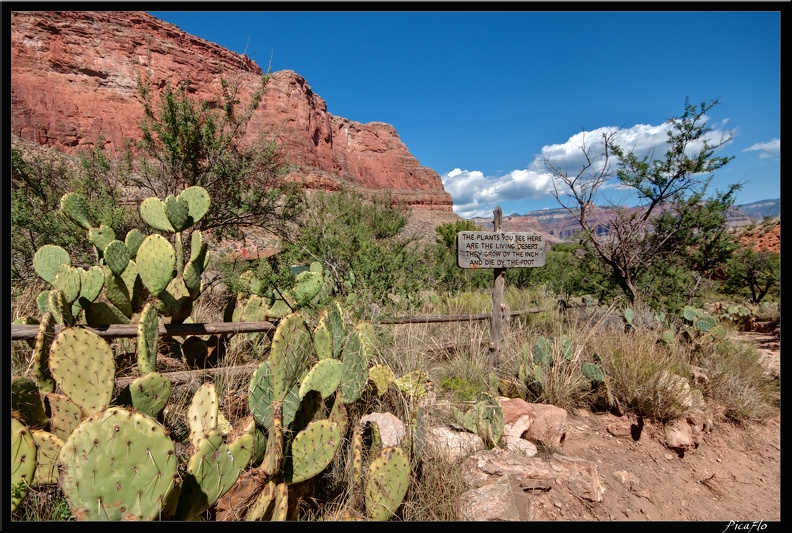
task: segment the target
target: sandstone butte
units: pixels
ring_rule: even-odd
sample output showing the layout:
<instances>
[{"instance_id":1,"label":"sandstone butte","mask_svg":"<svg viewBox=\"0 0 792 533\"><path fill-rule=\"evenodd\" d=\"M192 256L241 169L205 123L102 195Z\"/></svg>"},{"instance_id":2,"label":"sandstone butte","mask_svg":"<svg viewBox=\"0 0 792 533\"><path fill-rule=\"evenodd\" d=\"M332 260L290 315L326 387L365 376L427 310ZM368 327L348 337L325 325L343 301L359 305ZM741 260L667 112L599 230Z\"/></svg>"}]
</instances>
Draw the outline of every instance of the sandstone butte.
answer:
<instances>
[{"instance_id":1,"label":"sandstone butte","mask_svg":"<svg viewBox=\"0 0 792 533\"><path fill-rule=\"evenodd\" d=\"M108 149L120 148L126 139L140 139L139 121L143 118L143 107L136 95L136 76L147 74L157 88L189 78L194 96L212 102L219 93L221 78L239 81L241 102L246 102L259 85L263 70L249 58L196 37L143 12L30 12L11 13L11 129L14 136L67 153L95 143L101 137ZM344 182L365 194L390 190L394 197L415 208L452 213L452 201L436 171L421 165L402 142L393 126L380 122L360 123L328 114L326 102L312 90L304 78L290 70L274 72L261 103L249 122L246 141L261 133L276 134L282 151L293 168L290 178L301 180L308 189L336 190Z\"/></svg>"}]
</instances>

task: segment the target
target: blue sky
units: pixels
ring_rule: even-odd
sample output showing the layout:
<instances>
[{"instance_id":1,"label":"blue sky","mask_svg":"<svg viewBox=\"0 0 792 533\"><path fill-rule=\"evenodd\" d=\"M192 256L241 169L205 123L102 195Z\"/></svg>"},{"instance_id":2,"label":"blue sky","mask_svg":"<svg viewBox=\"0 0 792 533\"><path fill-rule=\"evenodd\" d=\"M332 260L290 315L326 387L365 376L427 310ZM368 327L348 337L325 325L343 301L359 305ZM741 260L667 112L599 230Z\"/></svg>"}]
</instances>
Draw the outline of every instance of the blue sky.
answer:
<instances>
[{"instance_id":1,"label":"blue sky","mask_svg":"<svg viewBox=\"0 0 792 533\"><path fill-rule=\"evenodd\" d=\"M191 34L252 57L263 69L294 70L326 101L329 113L362 123L377 121L393 124L406 147L423 166L436 170L454 201L454 211L463 217L490 216L497 205L507 214L560 207L550 192L552 183L544 161L547 157L575 174L581 169L580 141L592 142L603 131L618 128L621 141L638 153L657 145L656 154L665 153L663 126L667 119L683 114L686 96L693 103L722 101L710 111L708 123L716 135L730 131L734 138L715 155L735 158L715 174L709 191L724 190L730 183L743 182L736 204L780 198L780 41L781 19L779 11L736 11L726 2L711 5L723 11L674 11L680 4L657 4L662 11L528 11L531 3L518 3L512 11L407 11L409 2L390 12L344 11L213 11L149 12ZM609 189L613 202L636 205L616 189Z\"/></svg>"}]
</instances>

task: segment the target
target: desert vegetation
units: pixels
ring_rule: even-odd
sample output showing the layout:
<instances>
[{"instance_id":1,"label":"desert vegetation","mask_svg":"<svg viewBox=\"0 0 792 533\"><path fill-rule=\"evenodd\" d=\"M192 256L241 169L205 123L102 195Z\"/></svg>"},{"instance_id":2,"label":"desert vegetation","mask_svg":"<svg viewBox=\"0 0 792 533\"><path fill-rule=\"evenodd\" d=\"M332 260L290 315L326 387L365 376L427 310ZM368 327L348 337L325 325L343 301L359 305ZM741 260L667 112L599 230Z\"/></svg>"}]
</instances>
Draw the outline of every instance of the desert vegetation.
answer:
<instances>
[{"instance_id":1,"label":"desert vegetation","mask_svg":"<svg viewBox=\"0 0 792 533\"><path fill-rule=\"evenodd\" d=\"M238 143L259 93L241 111L233 83L224 83L218 106L195 101L183 87L169 88L156 99L142 79L138 88L146 112L141 143L119 154L105 153L102 143L67 160L15 143L12 149L12 317L15 324L35 327L35 338L12 341L12 507L14 520L457 520L455 501L463 485L453 464L430 453L421 439L430 425L451 424L480 435L490 448L499 445L498 395L666 421L683 416L693 402L732 424L761 422L779 410L779 381L761 365L754 347L733 342L730 334L751 319L780 324L780 262L777 252L736 251L735 235L725 229L723 212L732 204L735 188L709 199L699 176L726 165L707 144L699 154L684 156L676 150L706 133L696 123L710 107L686 106L670 136L670 152L658 162L642 160L606 142L605 146L619 164L618 178L640 190L649 207L643 219L618 219L615 233L624 238L599 241L584 212L603 173L580 190L581 178L559 175L578 203L582 231L576 241L547 250L545 267L507 270L504 302L513 310L534 310L512 318L504 335L498 367L490 367L488 320L389 324L387 319L408 315L475 315L492 313L492 271L457 268L455 234L475 227L467 221L437 226L435 243L406 232L409 211L386 195L366 199L349 190L309 193L281 179L287 165L272 138L247 147ZM218 250L250 231L268 232L280 251L269 259L231 260ZM244 333L162 335L160 325L266 323L273 327ZM386 441L373 415L391 414L403 423L407 433L397 445ZM113 338L95 332L110 326L133 326L133 333ZM681 379L694 394L682 396L668 383ZM698 372L709 376L703 385L694 377Z\"/></svg>"}]
</instances>

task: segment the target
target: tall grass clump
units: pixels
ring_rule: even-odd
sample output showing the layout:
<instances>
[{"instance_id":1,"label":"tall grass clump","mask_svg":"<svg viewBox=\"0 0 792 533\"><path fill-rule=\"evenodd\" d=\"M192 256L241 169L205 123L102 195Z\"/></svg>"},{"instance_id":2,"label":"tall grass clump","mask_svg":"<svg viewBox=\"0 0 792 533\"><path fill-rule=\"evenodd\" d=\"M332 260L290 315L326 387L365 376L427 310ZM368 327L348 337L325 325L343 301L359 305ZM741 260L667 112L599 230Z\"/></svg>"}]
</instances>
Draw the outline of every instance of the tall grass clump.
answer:
<instances>
[{"instance_id":1,"label":"tall grass clump","mask_svg":"<svg viewBox=\"0 0 792 533\"><path fill-rule=\"evenodd\" d=\"M756 347L747 343L719 342L712 349L701 356L697 362L701 366L708 378L706 393L722 411L723 416L737 423L762 422L776 414L780 405L780 381L769 374L760 359L760 355Z\"/></svg>"},{"instance_id":2,"label":"tall grass clump","mask_svg":"<svg viewBox=\"0 0 792 533\"><path fill-rule=\"evenodd\" d=\"M683 352L669 349L661 343L657 343L658 336L652 331L637 330L627 333L622 331L606 330L590 338L589 349L593 359L595 354L601 359L612 395L616 396L624 408L635 415L650 417L663 422L681 417L692 407L696 394L691 391L689 380L692 372Z\"/></svg>"}]
</instances>

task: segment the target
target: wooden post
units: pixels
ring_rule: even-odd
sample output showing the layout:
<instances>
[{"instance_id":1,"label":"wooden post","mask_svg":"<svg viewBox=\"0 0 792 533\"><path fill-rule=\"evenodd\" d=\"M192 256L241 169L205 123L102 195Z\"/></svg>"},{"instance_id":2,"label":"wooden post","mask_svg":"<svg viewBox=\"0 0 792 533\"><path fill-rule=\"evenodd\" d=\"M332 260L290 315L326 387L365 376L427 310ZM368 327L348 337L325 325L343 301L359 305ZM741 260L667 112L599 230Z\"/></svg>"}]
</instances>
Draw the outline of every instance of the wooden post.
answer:
<instances>
[{"instance_id":1,"label":"wooden post","mask_svg":"<svg viewBox=\"0 0 792 533\"><path fill-rule=\"evenodd\" d=\"M503 309L502 309L505 280L505 268L494 268L494 280L492 296L493 304L491 323L491 339L489 347L489 361L491 370L495 370L499 367L500 361L500 352L501 342L503 338ZM502 211L499 205L494 211L494 232L501 232Z\"/></svg>"}]
</instances>

